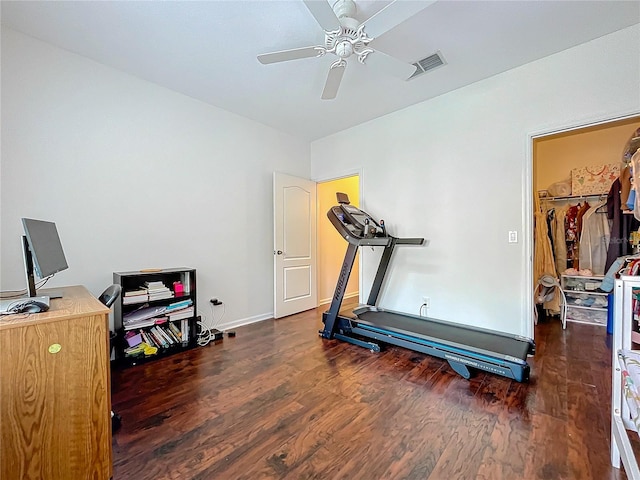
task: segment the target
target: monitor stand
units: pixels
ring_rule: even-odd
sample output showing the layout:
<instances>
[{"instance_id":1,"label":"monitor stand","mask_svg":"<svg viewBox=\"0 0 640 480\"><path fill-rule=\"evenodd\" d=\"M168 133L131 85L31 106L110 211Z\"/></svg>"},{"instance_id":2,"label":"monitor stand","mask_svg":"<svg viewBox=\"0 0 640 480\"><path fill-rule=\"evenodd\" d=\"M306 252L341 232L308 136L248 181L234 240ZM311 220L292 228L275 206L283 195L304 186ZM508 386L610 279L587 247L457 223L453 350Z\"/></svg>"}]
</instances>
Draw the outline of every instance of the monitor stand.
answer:
<instances>
[{"instance_id":1,"label":"monitor stand","mask_svg":"<svg viewBox=\"0 0 640 480\"><path fill-rule=\"evenodd\" d=\"M64 289L60 288L46 288L44 292L40 291L38 291L39 296L40 295L45 295L49 297L51 299L59 298L63 298L64 296Z\"/></svg>"}]
</instances>

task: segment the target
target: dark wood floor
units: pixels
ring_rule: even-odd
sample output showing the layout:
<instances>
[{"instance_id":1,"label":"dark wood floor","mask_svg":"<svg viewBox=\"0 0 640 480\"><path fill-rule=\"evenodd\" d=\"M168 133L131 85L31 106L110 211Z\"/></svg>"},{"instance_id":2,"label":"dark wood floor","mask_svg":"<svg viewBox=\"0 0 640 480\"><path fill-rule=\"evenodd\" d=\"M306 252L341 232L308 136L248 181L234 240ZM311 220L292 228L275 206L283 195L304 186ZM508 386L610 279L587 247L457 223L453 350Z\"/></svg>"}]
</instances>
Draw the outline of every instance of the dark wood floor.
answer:
<instances>
[{"instance_id":1,"label":"dark wood floor","mask_svg":"<svg viewBox=\"0 0 640 480\"><path fill-rule=\"evenodd\" d=\"M604 328L570 323L564 332L558 320L541 322L536 329L537 355L531 359L532 379L527 385L482 372L468 381L456 375L443 360L394 347L377 354L345 343L319 339L320 309L285 318L238 328L236 337L141 366L112 372L113 407L123 418L122 428L113 436L115 480L210 479L564 479L597 480L627 478L609 465L610 352Z\"/></svg>"}]
</instances>

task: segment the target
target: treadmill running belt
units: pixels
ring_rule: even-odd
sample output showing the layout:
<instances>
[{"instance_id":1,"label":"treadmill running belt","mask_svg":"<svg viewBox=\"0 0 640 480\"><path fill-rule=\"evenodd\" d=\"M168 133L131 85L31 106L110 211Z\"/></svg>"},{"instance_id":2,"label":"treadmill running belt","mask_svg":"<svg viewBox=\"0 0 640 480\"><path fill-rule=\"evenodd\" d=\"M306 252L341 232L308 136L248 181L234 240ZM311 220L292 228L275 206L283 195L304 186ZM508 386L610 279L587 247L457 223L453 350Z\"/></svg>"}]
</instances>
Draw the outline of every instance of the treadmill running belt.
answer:
<instances>
[{"instance_id":1,"label":"treadmill running belt","mask_svg":"<svg viewBox=\"0 0 640 480\"><path fill-rule=\"evenodd\" d=\"M488 353L493 352L497 357L508 356L524 360L527 356L530 346L528 342L502 335L498 332L480 331L451 324L427 319L421 319L391 312L378 310L361 312L354 321L357 323L368 324L374 327L400 332L410 336L419 337L441 343L448 343L470 349L478 349Z\"/></svg>"}]
</instances>

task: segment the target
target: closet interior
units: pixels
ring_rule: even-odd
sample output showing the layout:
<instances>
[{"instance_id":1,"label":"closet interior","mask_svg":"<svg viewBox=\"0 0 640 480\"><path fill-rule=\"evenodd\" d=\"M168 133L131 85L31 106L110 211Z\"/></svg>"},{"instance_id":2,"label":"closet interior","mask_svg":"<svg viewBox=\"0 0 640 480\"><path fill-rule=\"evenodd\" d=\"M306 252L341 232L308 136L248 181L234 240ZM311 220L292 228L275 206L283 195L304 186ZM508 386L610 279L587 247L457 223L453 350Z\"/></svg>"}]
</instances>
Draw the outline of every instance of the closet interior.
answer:
<instances>
[{"instance_id":1,"label":"closet interior","mask_svg":"<svg viewBox=\"0 0 640 480\"><path fill-rule=\"evenodd\" d=\"M567 321L603 325L611 323L613 304L613 279L610 272L615 269L621 258L638 252L640 240L640 153L634 155L640 146L640 116L534 139L533 148L534 236L534 298L537 315L559 315L565 327ZM639 188L636 200L636 184Z\"/></svg>"}]
</instances>

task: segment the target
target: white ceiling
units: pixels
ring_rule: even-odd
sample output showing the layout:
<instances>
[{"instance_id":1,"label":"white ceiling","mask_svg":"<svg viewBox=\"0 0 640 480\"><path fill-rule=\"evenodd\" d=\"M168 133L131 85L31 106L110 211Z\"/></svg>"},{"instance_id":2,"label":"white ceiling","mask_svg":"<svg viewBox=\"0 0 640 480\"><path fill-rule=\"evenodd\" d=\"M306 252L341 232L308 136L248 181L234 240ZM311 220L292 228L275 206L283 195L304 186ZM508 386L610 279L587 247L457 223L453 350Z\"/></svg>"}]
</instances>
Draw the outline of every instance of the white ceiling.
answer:
<instances>
[{"instance_id":1,"label":"white ceiling","mask_svg":"<svg viewBox=\"0 0 640 480\"><path fill-rule=\"evenodd\" d=\"M350 58L337 98L325 101L320 98L329 66L336 57L309 58L269 65L260 65L255 56L261 53L324 44L324 33L301 0L221 1L2 1L2 24L65 49L181 93L308 140L314 140L392 112L640 22L640 1L462 1L440 0L378 39L376 45L380 50L412 63L439 50L447 65L409 81L404 81L372 71ZM359 20L364 20L385 6L389 1L356 0Z\"/></svg>"}]
</instances>

